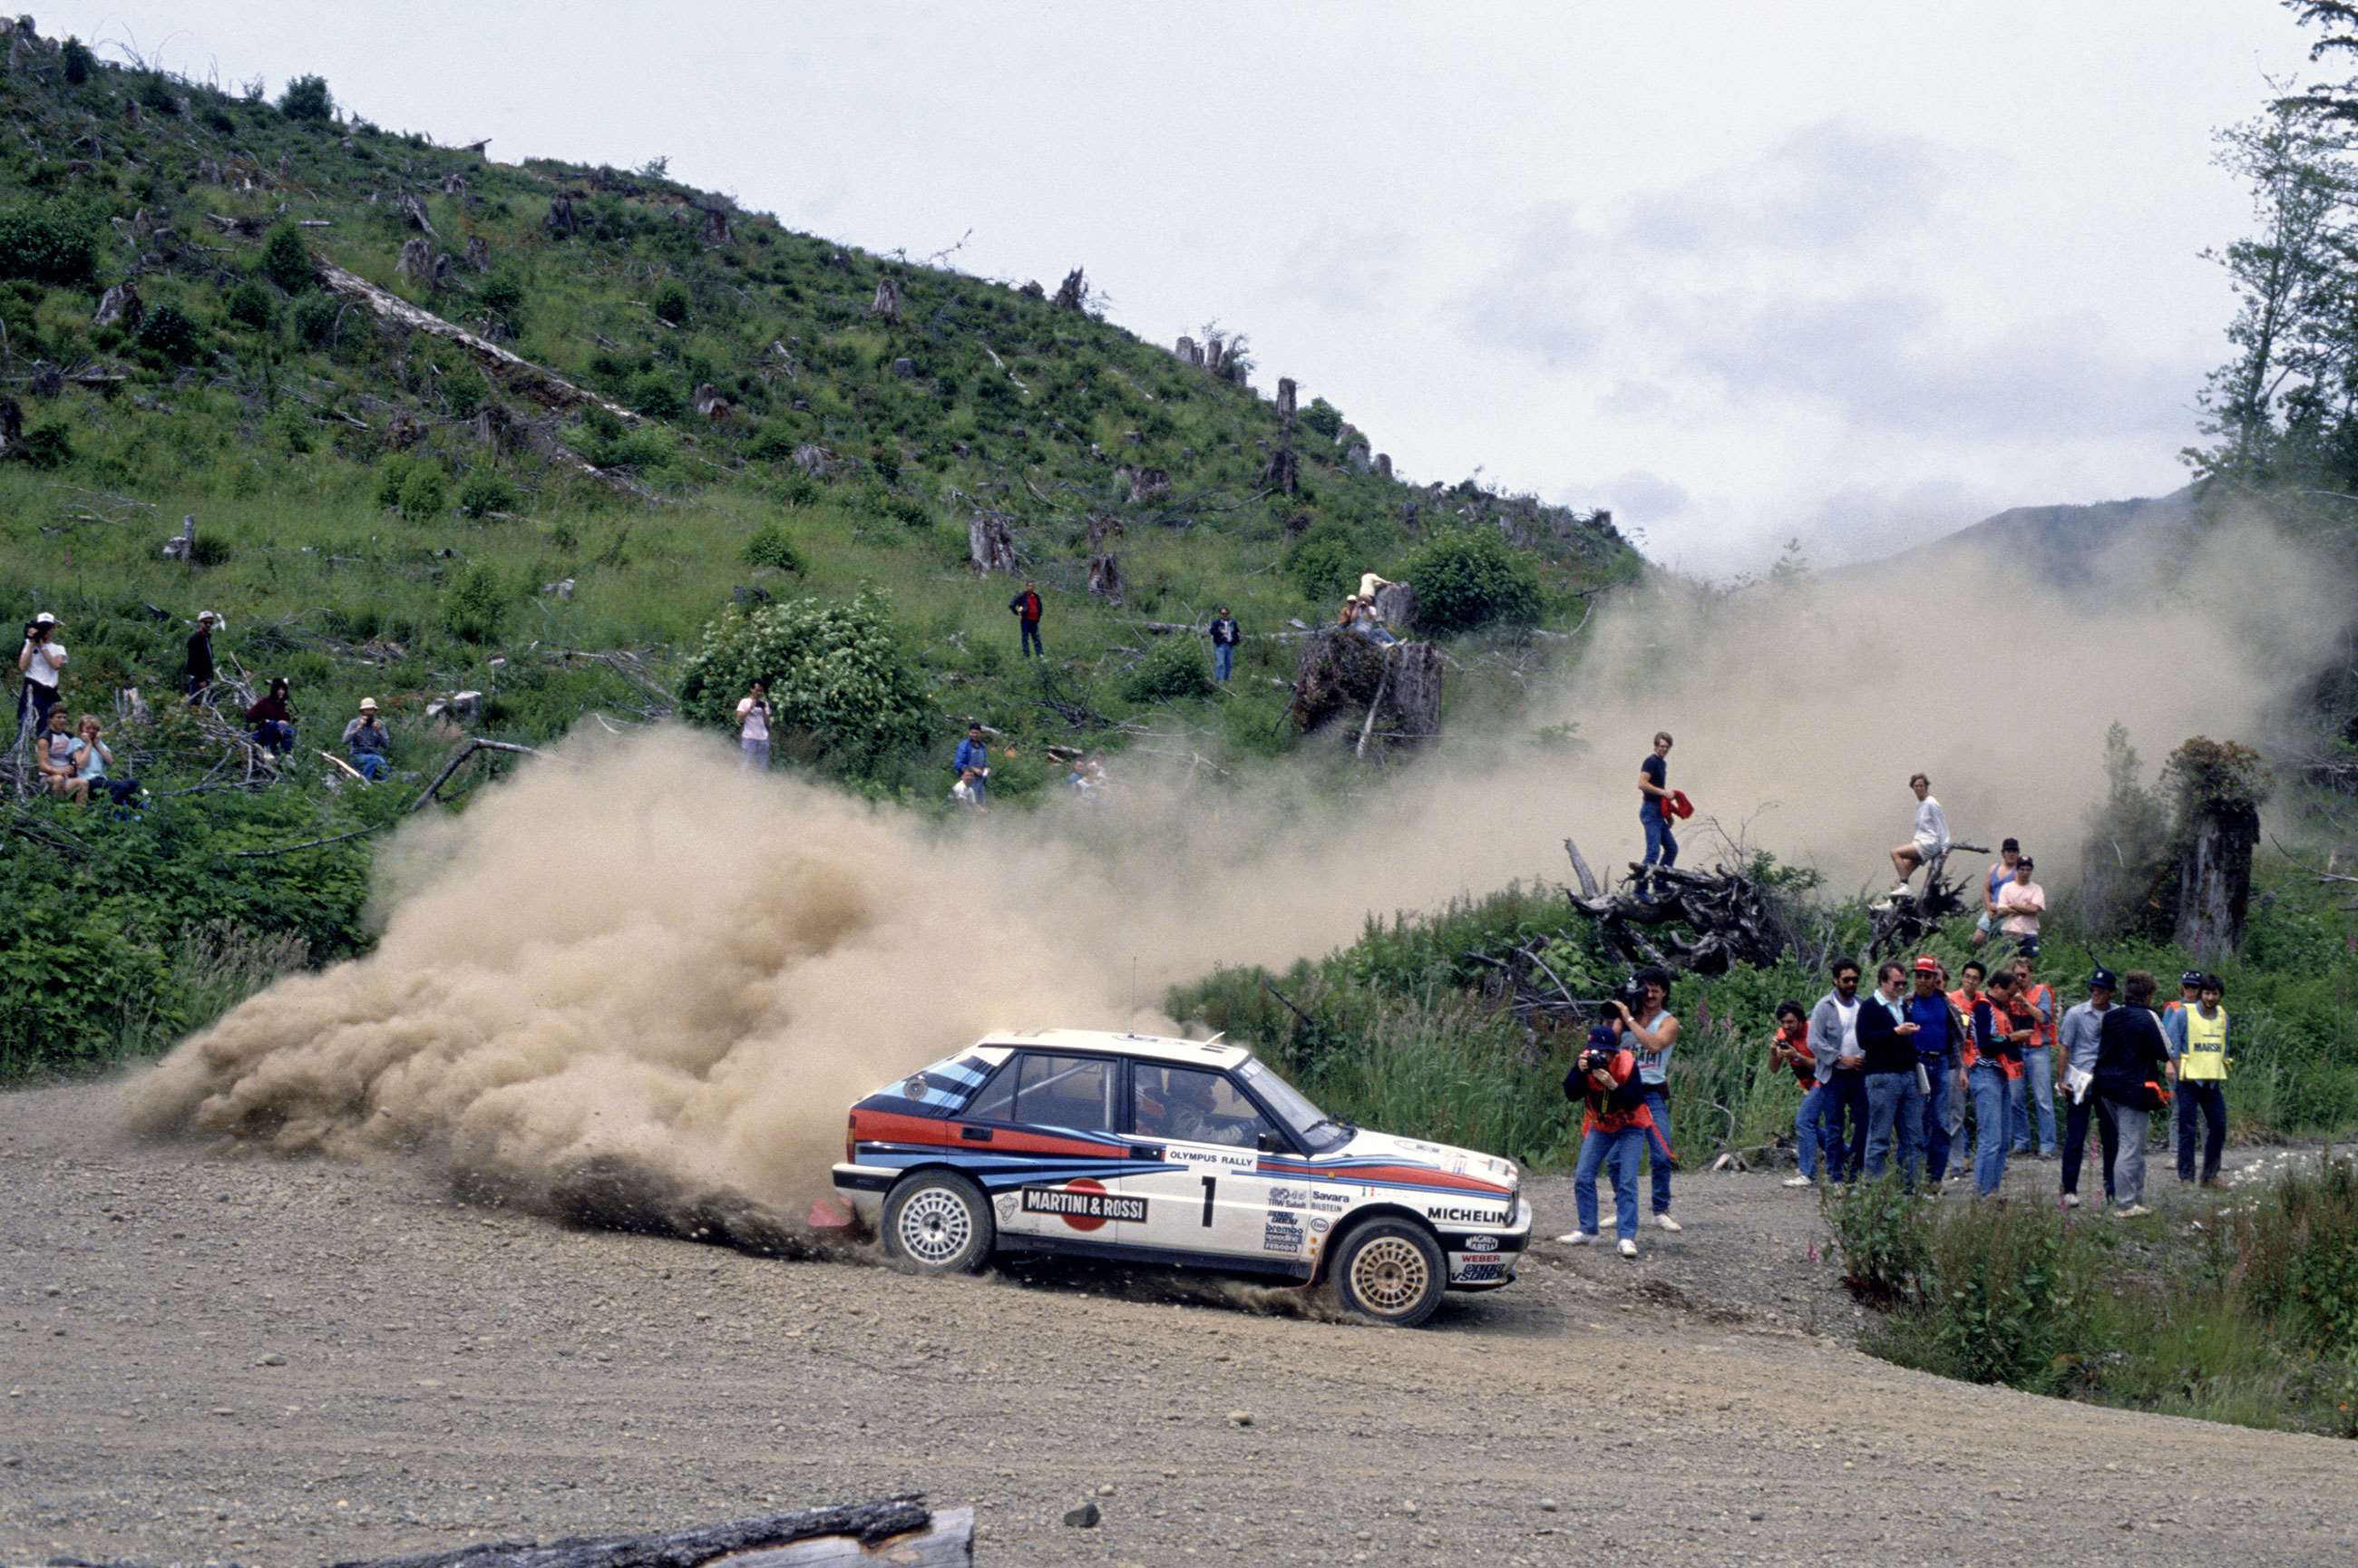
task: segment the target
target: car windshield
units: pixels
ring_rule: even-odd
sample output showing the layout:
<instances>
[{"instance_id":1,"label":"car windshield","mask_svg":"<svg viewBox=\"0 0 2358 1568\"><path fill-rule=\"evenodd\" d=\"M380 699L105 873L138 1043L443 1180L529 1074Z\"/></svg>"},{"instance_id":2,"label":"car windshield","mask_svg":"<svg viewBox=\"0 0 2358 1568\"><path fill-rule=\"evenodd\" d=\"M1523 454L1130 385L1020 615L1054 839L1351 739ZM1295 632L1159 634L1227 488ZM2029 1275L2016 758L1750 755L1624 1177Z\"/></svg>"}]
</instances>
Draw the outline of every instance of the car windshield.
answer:
<instances>
[{"instance_id":1,"label":"car windshield","mask_svg":"<svg viewBox=\"0 0 2358 1568\"><path fill-rule=\"evenodd\" d=\"M1240 1076L1276 1118L1283 1123L1314 1152L1323 1152L1347 1141L1353 1131L1347 1125L1327 1116L1298 1090L1256 1059L1248 1059L1238 1070Z\"/></svg>"}]
</instances>

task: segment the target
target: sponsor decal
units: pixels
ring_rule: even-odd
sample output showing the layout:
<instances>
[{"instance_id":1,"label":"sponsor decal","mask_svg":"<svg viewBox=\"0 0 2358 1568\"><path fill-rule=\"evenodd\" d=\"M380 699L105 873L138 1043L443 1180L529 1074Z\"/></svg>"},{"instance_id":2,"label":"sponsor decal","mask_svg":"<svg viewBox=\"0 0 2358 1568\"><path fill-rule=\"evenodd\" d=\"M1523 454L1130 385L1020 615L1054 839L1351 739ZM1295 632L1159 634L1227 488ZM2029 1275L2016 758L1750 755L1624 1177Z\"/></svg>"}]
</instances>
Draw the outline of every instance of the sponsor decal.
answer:
<instances>
[{"instance_id":1,"label":"sponsor decal","mask_svg":"<svg viewBox=\"0 0 2358 1568\"><path fill-rule=\"evenodd\" d=\"M996 1207L999 1217L1001 1222L1011 1220L1018 1212L1018 1199L1013 1194L1000 1195L996 1201Z\"/></svg>"},{"instance_id":2,"label":"sponsor decal","mask_svg":"<svg viewBox=\"0 0 2358 1568\"><path fill-rule=\"evenodd\" d=\"M1465 1253L1460 1255L1461 1261L1470 1264L1476 1263L1503 1261L1503 1255L1495 1251L1476 1253Z\"/></svg>"},{"instance_id":3,"label":"sponsor decal","mask_svg":"<svg viewBox=\"0 0 2358 1568\"><path fill-rule=\"evenodd\" d=\"M1425 1212L1428 1218L1446 1222L1481 1224L1493 1223L1505 1217L1494 1209L1428 1206Z\"/></svg>"},{"instance_id":4,"label":"sponsor decal","mask_svg":"<svg viewBox=\"0 0 2358 1568\"><path fill-rule=\"evenodd\" d=\"M1290 1212L1272 1209L1267 1214L1264 1230L1264 1250L1271 1252L1299 1253L1306 1244L1307 1238L1298 1217Z\"/></svg>"},{"instance_id":5,"label":"sponsor decal","mask_svg":"<svg viewBox=\"0 0 2358 1568\"><path fill-rule=\"evenodd\" d=\"M1330 1229L1332 1222L1327 1217L1321 1215L1314 1215L1307 1221L1309 1230L1314 1235L1324 1235Z\"/></svg>"},{"instance_id":6,"label":"sponsor decal","mask_svg":"<svg viewBox=\"0 0 2358 1568\"><path fill-rule=\"evenodd\" d=\"M1502 1262L1468 1263L1453 1276L1455 1281L1465 1283L1487 1283L1500 1281L1504 1277L1504 1266Z\"/></svg>"},{"instance_id":7,"label":"sponsor decal","mask_svg":"<svg viewBox=\"0 0 2358 1568\"><path fill-rule=\"evenodd\" d=\"M1484 1253L1495 1253L1498 1249L1498 1240L1494 1236L1477 1235L1464 1238L1463 1249L1468 1252Z\"/></svg>"},{"instance_id":8,"label":"sponsor decal","mask_svg":"<svg viewBox=\"0 0 2358 1568\"><path fill-rule=\"evenodd\" d=\"M1269 1200L1272 1206L1293 1209L1312 1207L1310 1188L1272 1184L1269 1191Z\"/></svg>"},{"instance_id":9,"label":"sponsor decal","mask_svg":"<svg viewBox=\"0 0 2358 1568\"><path fill-rule=\"evenodd\" d=\"M1148 1200L1141 1195L1109 1194L1101 1184L1087 1178L1078 1178L1061 1186L1024 1186L1021 1191L1022 1211L1057 1216L1072 1229L1085 1232L1097 1230L1109 1221L1142 1222L1147 1218Z\"/></svg>"}]
</instances>

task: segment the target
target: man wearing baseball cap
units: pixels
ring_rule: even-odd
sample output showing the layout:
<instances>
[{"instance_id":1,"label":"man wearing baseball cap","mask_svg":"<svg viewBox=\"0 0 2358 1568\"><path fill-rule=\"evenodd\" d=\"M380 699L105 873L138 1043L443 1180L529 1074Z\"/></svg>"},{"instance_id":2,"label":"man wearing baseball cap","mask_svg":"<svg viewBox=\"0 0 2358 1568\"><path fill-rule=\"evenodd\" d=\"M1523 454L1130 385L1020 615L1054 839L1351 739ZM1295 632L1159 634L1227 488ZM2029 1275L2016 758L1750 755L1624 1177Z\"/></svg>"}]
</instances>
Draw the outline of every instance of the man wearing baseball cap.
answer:
<instances>
[{"instance_id":1,"label":"man wearing baseball cap","mask_svg":"<svg viewBox=\"0 0 2358 1568\"><path fill-rule=\"evenodd\" d=\"M2065 1054L2070 1091L2062 1151L2061 1203L2066 1209L2082 1206L2077 1188L2091 1118L2095 1119L2100 1136L2104 1188L2109 1203L2115 1188L2116 1124L2093 1087L2093 1076L2100 1051L2103 1022L2113 1007L2117 986L2114 973L2099 966L2088 979L2088 1000L2066 1011L2060 1033L2060 1047Z\"/></svg>"},{"instance_id":2,"label":"man wearing baseball cap","mask_svg":"<svg viewBox=\"0 0 2358 1568\"><path fill-rule=\"evenodd\" d=\"M1966 1034L1954 1007L1942 988L1943 968L1936 957L1923 954L1912 964L1912 994L1905 1008L1908 1020L1918 1027L1912 1037L1925 1093L1920 1140L1929 1180L1936 1186L1945 1179L1952 1142L1948 1122L1952 1098L1962 1093Z\"/></svg>"},{"instance_id":3,"label":"man wearing baseball cap","mask_svg":"<svg viewBox=\"0 0 2358 1568\"><path fill-rule=\"evenodd\" d=\"M2201 977L2196 1002L2174 1010L2164 1018L2164 1030L2178 1087L2177 1173L2182 1184L2197 1180L2196 1151L2198 1117L2204 1123L2200 1179L2203 1187L2217 1187L2226 1126L2223 1087L2230 1064L2228 1017L2223 1006L2223 981L2213 974Z\"/></svg>"},{"instance_id":4,"label":"man wearing baseball cap","mask_svg":"<svg viewBox=\"0 0 2358 1568\"><path fill-rule=\"evenodd\" d=\"M195 630L187 640L183 676L184 688L192 704L216 678L216 669L211 643L212 635L221 626L220 617L209 609L199 612Z\"/></svg>"},{"instance_id":5,"label":"man wearing baseball cap","mask_svg":"<svg viewBox=\"0 0 2358 1568\"><path fill-rule=\"evenodd\" d=\"M22 678L17 708L19 732L45 729L49 713L59 702L60 682L68 654L59 639L60 625L55 614L43 611L25 627L24 643L16 663Z\"/></svg>"},{"instance_id":6,"label":"man wearing baseball cap","mask_svg":"<svg viewBox=\"0 0 2358 1568\"><path fill-rule=\"evenodd\" d=\"M354 770L372 784L384 778L390 772L388 730L380 719L378 705L374 697L362 697L356 718L349 721L342 733L342 742L352 759Z\"/></svg>"}]
</instances>

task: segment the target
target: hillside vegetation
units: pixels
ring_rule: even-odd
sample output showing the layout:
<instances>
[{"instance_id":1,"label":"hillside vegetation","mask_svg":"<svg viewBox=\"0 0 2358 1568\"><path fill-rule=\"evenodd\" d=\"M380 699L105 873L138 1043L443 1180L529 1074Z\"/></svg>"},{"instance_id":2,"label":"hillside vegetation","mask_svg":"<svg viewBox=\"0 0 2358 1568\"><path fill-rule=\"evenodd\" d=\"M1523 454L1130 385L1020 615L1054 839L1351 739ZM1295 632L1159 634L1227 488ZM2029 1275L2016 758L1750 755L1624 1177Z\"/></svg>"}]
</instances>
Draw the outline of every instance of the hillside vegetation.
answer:
<instances>
[{"instance_id":1,"label":"hillside vegetation","mask_svg":"<svg viewBox=\"0 0 2358 1568\"><path fill-rule=\"evenodd\" d=\"M0 409L0 599L62 619L68 709L131 719L135 687L153 719L111 729L119 761L151 787L136 823L15 794L0 897L69 911L96 944L0 953L0 1070L112 1053L203 1021L220 1003L188 964L226 946L258 976L354 949L369 838L254 861L225 857L384 826L462 736L426 708L459 689L483 693L473 731L529 743L597 715L621 727L674 711L718 728L736 693L710 688L692 654L758 611L773 643L827 628L837 652L797 669L779 754L876 795L938 804L956 732L970 716L996 731L995 801L1022 801L1063 777L1045 744L1117 751L1145 732L1209 784L1303 743L1284 717L1299 641L1262 635L1323 622L1361 569L1449 587L1454 639L1516 643L1639 568L1610 523L1476 487L1405 484L1330 403L1309 397L1292 419L1251 386L1249 346L1228 333L1217 372L1107 325L1083 276L1052 294L809 237L647 168L501 164L343 113L319 79L229 93L15 29L0 44L0 364L16 422ZM396 778L362 791L320 759L363 694L387 710ZM235 753L236 709L279 675L291 678L300 744L276 769ZM176 703L184 642L200 608L225 615L217 719ZM1477 655L1452 673L1452 718L1510 711L1520 682ZM1229 689L1213 683L1200 628L1226 602L1249 633ZM1019 662L1008 599L1028 576L1046 599L1045 661ZM968 560L976 514L1004 524L1016 570L979 576ZM369 287L490 344L482 351L366 307ZM1120 592L1091 594L1090 561L1111 557ZM192 559L162 548L193 517Z\"/></svg>"}]
</instances>

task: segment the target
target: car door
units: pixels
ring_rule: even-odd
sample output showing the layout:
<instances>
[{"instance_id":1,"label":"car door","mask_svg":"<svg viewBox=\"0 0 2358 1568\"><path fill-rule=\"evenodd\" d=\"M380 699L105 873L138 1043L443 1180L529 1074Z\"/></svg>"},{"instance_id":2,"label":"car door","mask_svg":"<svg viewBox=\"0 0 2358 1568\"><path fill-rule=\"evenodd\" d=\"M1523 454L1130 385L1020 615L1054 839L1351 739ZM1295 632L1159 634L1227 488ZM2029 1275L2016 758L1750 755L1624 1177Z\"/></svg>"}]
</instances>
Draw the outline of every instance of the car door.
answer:
<instances>
[{"instance_id":1,"label":"car door","mask_svg":"<svg viewBox=\"0 0 2358 1568\"><path fill-rule=\"evenodd\" d=\"M957 1119L964 1167L990 1193L999 1228L1012 1235L1103 1243L1118 1241L1130 1228L1141 1203L1116 1195L1115 1184L1128 1157L1128 1145L1116 1130L1120 1116L1124 1063L1113 1057L1020 1051L992 1075Z\"/></svg>"},{"instance_id":2,"label":"car door","mask_svg":"<svg viewBox=\"0 0 2358 1568\"><path fill-rule=\"evenodd\" d=\"M1277 1137L1273 1125L1229 1074L1207 1068L1132 1061L1129 1135L1133 1163L1119 1183L1120 1192L1144 1199L1144 1214L1123 1239L1163 1252L1216 1255L1228 1259L1300 1263L1309 1256L1303 1216L1271 1208L1271 1182L1259 1172L1261 1141Z\"/></svg>"}]
</instances>

